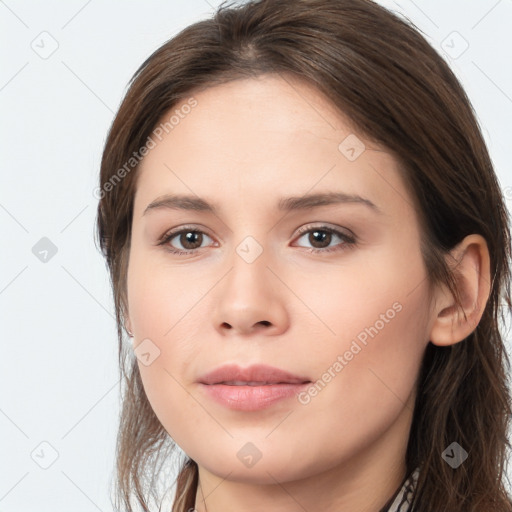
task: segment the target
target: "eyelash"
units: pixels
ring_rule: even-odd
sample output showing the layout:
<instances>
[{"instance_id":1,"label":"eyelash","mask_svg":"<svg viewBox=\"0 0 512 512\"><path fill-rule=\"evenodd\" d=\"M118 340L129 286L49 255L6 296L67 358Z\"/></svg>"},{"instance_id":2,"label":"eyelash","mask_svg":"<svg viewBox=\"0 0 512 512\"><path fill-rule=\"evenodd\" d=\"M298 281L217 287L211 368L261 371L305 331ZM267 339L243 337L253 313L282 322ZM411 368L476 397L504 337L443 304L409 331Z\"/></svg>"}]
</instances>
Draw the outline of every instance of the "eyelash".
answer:
<instances>
[{"instance_id":1,"label":"eyelash","mask_svg":"<svg viewBox=\"0 0 512 512\"><path fill-rule=\"evenodd\" d=\"M312 227L308 225L298 229L298 238L307 233L315 231L321 231L336 235L344 241L341 247L337 246L325 249L313 248L305 248L308 252L316 254L321 253L327 253L346 250L357 244L357 238L330 227L324 226L316 226ZM209 236L207 233L193 226L184 226L178 230L165 233L158 243L159 246L168 244L172 239L181 234L192 232L204 234ZM165 248L171 253L180 256L191 255L203 248L190 249L185 251L173 248L170 246Z\"/></svg>"}]
</instances>

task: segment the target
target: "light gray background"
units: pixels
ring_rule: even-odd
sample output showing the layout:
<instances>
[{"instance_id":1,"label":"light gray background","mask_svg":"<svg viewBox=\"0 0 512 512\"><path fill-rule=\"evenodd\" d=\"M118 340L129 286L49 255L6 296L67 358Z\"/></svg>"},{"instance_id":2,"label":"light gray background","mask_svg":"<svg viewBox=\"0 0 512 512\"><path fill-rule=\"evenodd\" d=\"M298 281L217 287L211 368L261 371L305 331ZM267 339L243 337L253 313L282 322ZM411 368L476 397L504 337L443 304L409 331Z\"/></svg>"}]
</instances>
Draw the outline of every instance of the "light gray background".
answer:
<instances>
[{"instance_id":1,"label":"light gray background","mask_svg":"<svg viewBox=\"0 0 512 512\"><path fill-rule=\"evenodd\" d=\"M113 510L109 499L119 404L116 338L112 296L104 262L93 241L97 201L92 193L97 184L101 152L108 129L132 75L148 55L185 26L210 14L220 2L197 0L131 2L90 0L46 1L0 1L1 66L0 73L1 150L0 222L3 248L0 275L0 299L2 346L1 368L0 436L0 511L9 512L37 511L42 512ZM474 106L509 205L512 200L512 126L512 0L403 0L379 2L409 17L447 59L462 82ZM58 252L41 253L48 245L47 237Z\"/></svg>"}]
</instances>

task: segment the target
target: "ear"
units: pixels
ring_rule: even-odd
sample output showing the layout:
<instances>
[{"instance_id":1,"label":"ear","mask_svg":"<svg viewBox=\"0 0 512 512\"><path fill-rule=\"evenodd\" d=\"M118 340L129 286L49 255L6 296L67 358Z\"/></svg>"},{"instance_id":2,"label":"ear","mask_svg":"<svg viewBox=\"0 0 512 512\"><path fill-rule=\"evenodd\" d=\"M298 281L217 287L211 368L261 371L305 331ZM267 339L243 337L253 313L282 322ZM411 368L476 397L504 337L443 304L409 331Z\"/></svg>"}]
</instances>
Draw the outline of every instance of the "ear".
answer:
<instances>
[{"instance_id":1,"label":"ear","mask_svg":"<svg viewBox=\"0 0 512 512\"><path fill-rule=\"evenodd\" d=\"M133 335L133 331L129 317L126 317L124 323L125 329L129 335L130 331Z\"/></svg>"},{"instance_id":2,"label":"ear","mask_svg":"<svg viewBox=\"0 0 512 512\"><path fill-rule=\"evenodd\" d=\"M451 266L455 276L463 310L457 307L454 296L449 292L447 285L443 285L436 290L434 314L434 319L430 334L430 340L434 345L443 346L453 345L465 339L475 330L481 318L490 294L491 286L489 251L485 240L481 235L473 234L468 236L449 253L455 261Z\"/></svg>"},{"instance_id":3,"label":"ear","mask_svg":"<svg viewBox=\"0 0 512 512\"><path fill-rule=\"evenodd\" d=\"M122 317L124 320L124 327L126 332L127 330L127 333L130 337L130 331L133 335L133 330L130 319L129 314L126 308L123 307L123 312Z\"/></svg>"}]
</instances>

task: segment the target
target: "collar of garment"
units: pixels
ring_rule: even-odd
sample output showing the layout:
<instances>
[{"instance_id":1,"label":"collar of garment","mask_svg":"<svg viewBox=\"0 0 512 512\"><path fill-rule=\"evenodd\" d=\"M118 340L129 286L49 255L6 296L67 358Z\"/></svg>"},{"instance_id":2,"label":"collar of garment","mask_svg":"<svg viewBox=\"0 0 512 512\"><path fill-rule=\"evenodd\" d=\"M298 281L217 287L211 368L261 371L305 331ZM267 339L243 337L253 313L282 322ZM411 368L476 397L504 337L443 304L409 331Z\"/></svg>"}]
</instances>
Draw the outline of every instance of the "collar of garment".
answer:
<instances>
[{"instance_id":1,"label":"collar of garment","mask_svg":"<svg viewBox=\"0 0 512 512\"><path fill-rule=\"evenodd\" d=\"M411 503L414 492L419 475L419 468L416 468L406 480L398 492L395 498L391 504L386 510L386 512L409 512L409 507Z\"/></svg>"}]
</instances>

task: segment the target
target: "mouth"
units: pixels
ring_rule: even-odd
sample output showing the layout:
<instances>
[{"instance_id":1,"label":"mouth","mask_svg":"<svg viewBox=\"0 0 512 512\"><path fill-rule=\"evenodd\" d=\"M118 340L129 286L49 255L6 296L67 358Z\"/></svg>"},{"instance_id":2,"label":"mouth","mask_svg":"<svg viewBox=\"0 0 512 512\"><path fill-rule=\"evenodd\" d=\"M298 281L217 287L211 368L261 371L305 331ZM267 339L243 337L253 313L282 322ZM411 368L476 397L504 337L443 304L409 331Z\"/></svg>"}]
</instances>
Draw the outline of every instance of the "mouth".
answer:
<instances>
[{"instance_id":1,"label":"mouth","mask_svg":"<svg viewBox=\"0 0 512 512\"><path fill-rule=\"evenodd\" d=\"M265 365L254 365L244 368L237 365L224 365L201 377L198 381L203 384L209 385L220 384L236 386L258 386L282 384L301 384L312 381L307 377L296 375L288 371Z\"/></svg>"},{"instance_id":2,"label":"mouth","mask_svg":"<svg viewBox=\"0 0 512 512\"><path fill-rule=\"evenodd\" d=\"M267 386L271 385L290 384L300 384L309 382L311 381L306 381L297 383L287 382L289 381L273 382L264 382L258 381L260 382L252 381L249 382L245 381L229 381L225 382L214 383L218 385L239 386Z\"/></svg>"},{"instance_id":3,"label":"mouth","mask_svg":"<svg viewBox=\"0 0 512 512\"><path fill-rule=\"evenodd\" d=\"M263 409L295 396L312 383L308 377L301 377L284 370L263 365L254 365L244 369L235 365L230 365L218 368L198 380L200 387L207 397L230 409L241 411L255 411Z\"/></svg>"}]
</instances>

